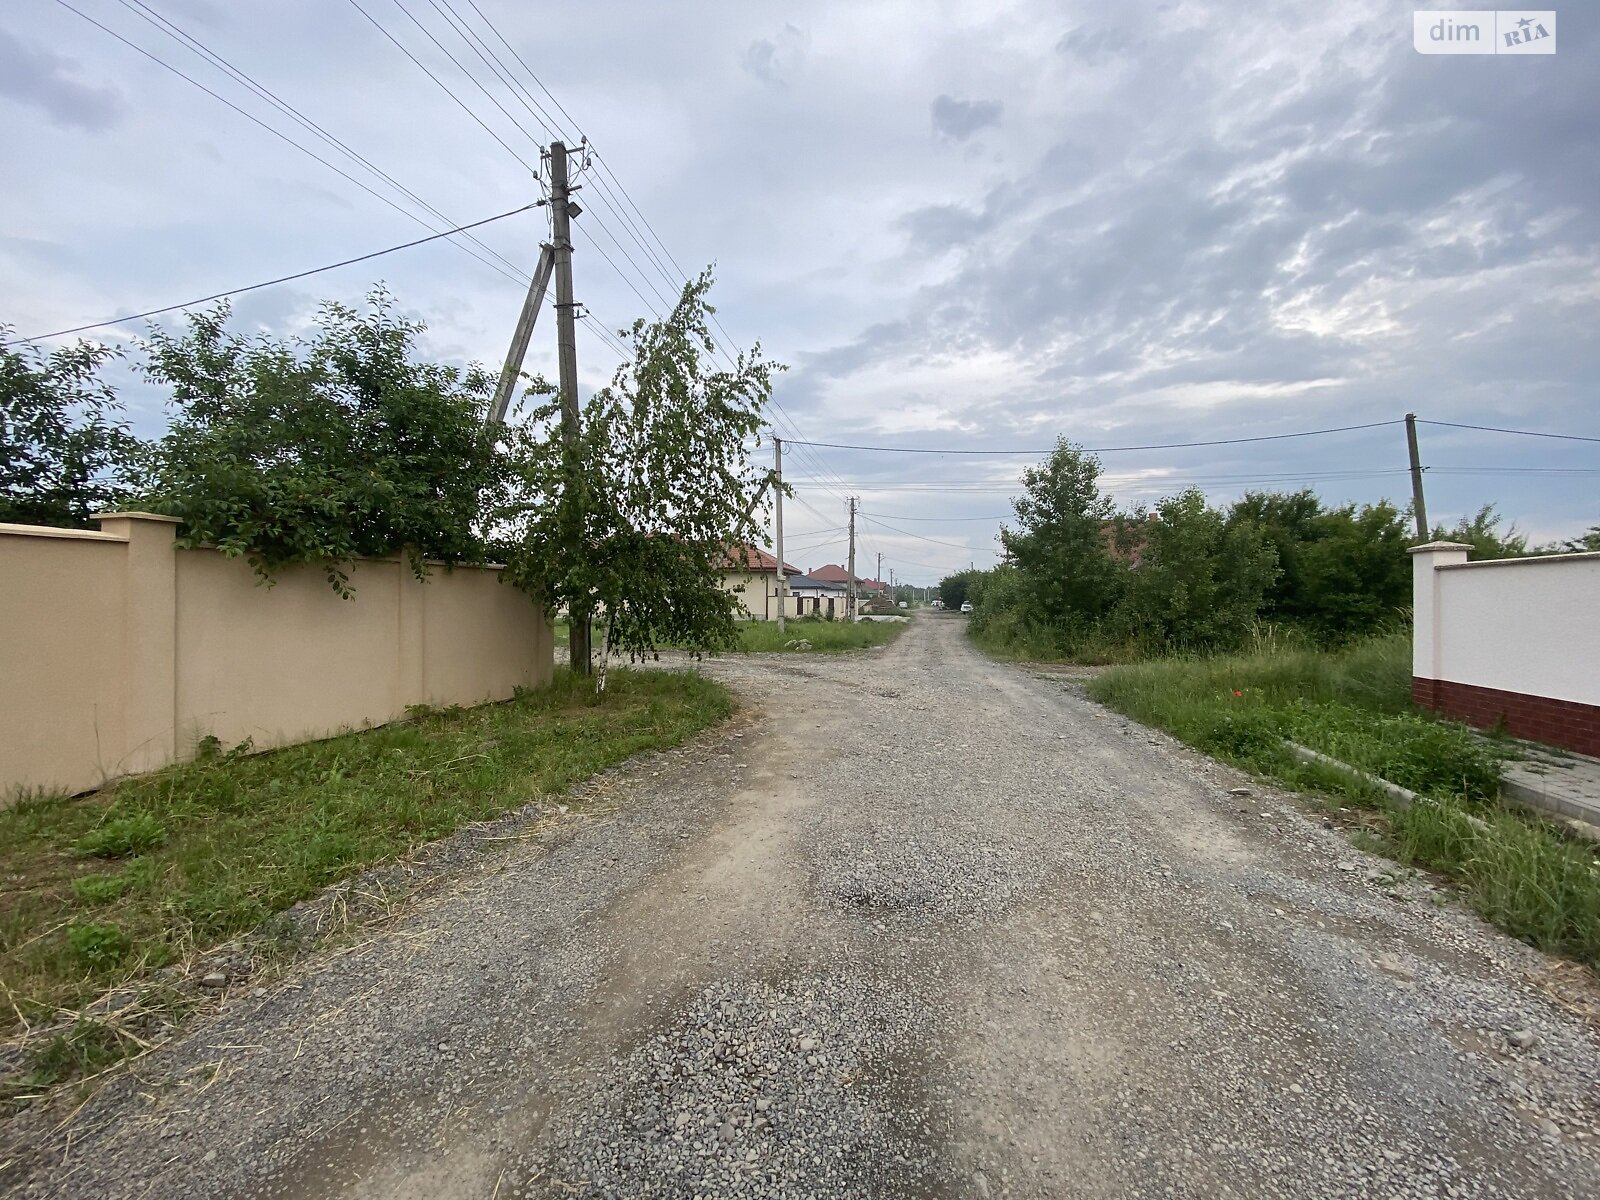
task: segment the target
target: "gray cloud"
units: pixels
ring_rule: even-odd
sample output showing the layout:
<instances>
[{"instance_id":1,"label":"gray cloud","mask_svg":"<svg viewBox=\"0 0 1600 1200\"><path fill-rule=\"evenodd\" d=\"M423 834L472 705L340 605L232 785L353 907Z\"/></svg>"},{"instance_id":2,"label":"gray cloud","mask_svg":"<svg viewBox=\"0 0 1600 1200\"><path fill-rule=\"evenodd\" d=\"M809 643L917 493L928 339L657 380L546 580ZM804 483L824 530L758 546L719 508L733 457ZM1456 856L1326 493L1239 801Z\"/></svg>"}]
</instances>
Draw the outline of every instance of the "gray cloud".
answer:
<instances>
[{"instance_id":1,"label":"gray cloud","mask_svg":"<svg viewBox=\"0 0 1600 1200\"><path fill-rule=\"evenodd\" d=\"M756 38L747 47L741 59L742 69L764 82L779 88L787 86L788 77L799 65L805 53L807 40L804 31L792 24L786 24L774 38Z\"/></svg>"},{"instance_id":2,"label":"gray cloud","mask_svg":"<svg viewBox=\"0 0 1600 1200\"><path fill-rule=\"evenodd\" d=\"M999 124L1003 111L1003 104L997 100L958 100L946 94L942 94L935 98L930 107L934 130L943 136L958 141L965 140L983 128Z\"/></svg>"},{"instance_id":3,"label":"gray cloud","mask_svg":"<svg viewBox=\"0 0 1600 1200\"><path fill-rule=\"evenodd\" d=\"M45 50L31 47L0 29L0 95L43 109L55 125L101 131L111 128L121 116L123 107L119 93L113 89L86 85L72 77L79 64Z\"/></svg>"},{"instance_id":4,"label":"gray cloud","mask_svg":"<svg viewBox=\"0 0 1600 1200\"><path fill-rule=\"evenodd\" d=\"M1107 26L1095 28L1081 27L1072 30L1061 37L1056 46L1057 52L1074 57L1087 64L1098 65L1129 50L1134 43L1134 37L1129 31Z\"/></svg>"}]
</instances>

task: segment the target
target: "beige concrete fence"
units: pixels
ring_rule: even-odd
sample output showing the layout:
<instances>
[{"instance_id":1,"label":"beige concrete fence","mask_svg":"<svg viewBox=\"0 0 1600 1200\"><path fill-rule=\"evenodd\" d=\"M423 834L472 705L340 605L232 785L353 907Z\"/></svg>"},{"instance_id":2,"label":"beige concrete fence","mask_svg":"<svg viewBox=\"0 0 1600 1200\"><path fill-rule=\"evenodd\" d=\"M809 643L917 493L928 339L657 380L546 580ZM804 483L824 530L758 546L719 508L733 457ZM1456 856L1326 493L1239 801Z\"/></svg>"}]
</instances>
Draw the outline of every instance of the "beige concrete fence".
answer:
<instances>
[{"instance_id":1,"label":"beige concrete fence","mask_svg":"<svg viewBox=\"0 0 1600 1200\"><path fill-rule=\"evenodd\" d=\"M288 568L271 587L260 584L247 563L208 549L178 550L174 519L139 513L101 515L99 532L0 524L0 805L34 789L82 792L123 775L147 771L191 757L202 739L212 735L229 747L247 740L261 750L393 721L413 705L467 705L510 697L515 688L547 685L553 669L552 630L547 616L525 593L500 582L498 568L437 568L421 582L401 560L362 560L351 570L352 600L340 599L317 567Z\"/></svg>"}]
</instances>

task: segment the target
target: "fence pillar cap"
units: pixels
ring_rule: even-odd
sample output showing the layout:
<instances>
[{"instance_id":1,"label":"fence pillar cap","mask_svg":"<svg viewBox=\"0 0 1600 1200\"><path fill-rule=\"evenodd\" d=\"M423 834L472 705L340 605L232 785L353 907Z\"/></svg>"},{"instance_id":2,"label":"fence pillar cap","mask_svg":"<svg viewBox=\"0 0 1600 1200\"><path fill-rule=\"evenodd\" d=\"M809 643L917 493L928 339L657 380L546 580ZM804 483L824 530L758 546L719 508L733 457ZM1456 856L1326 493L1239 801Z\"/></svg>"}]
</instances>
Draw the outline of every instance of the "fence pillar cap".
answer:
<instances>
[{"instance_id":1,"label":"fence pillar cap","mask_svg":"<svg viewBox=\"0 0 1600 1200\"><path fill-rule=\"evenodd\" d=\"M117 519L141 520L164 523L181 524L183 519L173 516L140 511L115 511L91 514L91 520L102 521Z\"/></svg>"},{"instance_id":2,"label":"fence pillar cap","mask_svg":"<svg viewBox=\"0 0 1600 1200\"><path fill-rule=\"evenodd\" d=\"M1409 547L1407 552L1413 554L1455 551L1470 552L1474 547L1470 544L1445 541L1436 541Z\"/></svg>"}]
</instances>

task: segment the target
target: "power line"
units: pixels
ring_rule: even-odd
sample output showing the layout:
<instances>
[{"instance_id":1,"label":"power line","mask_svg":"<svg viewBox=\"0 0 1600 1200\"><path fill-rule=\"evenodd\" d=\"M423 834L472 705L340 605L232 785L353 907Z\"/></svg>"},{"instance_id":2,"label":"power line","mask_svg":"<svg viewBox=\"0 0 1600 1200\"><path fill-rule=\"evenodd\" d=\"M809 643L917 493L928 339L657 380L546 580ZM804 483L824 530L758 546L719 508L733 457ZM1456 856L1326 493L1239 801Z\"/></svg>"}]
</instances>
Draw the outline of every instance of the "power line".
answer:
<instances>
[{"instance_id":1,"label":"power line","mask_svg":"<svg viewBox=\"0 0 1600 1200\"><path fill-rule=\"evenodd\" d=\"M1288 433L1201 441L1087 448L1081 448L1082 453L1097 453L1192 448L1271 441L1316 436L1369 429L1401 424L1397 419L1362 424ZM802 441L797 440L798 444L820 448L895 453L974 455L979 456L1027 456L1053 453L1055 447L1003 450L881 446Z\"/></svg>"},{"instance_id":2,"label":"power line","mask_svg":"<svg viewBox=\"0 0 1600 1200\"><path fill-rule=\"evenodd\" d=\"M469 22L446 0L426 0L430 5L545 132L552 137L560 136L559 124L517 79L504 61L471 27ZM392 1L452 63L532 142L533 136L459 59L454 56L399 0ZM642 267L597 211L591 208L592 223L611 241L620 255L661 304L670 309L674 303L665 298ZM647 311L659 321L663 315L604 248L588 236L590 247L600 254L622 282L637 296ZM503 44L509 45L479 9L475 11ZM616 214L616 207L602 194L597 192L594 197ZM636 243L650 256L650 248L635 235ZM522 63L531 78L538 82L537 77ZM513 49L513 56L522 61Z\"/></svg>"},{"instance_id":3,"label":"power line","mask_svg":"<svg viewBox=\"0 0 1600 1200\"><path fill-rule=\"evenodd\" d=\"M572 125L573 129L582 137L583 133L582 129L533 71L478 5L475 0L468 0L469 4L484 23L513 56L528 75Z\"/></svg>"},{"instance_id":4,"label":"power line","mask_svg":"<svg viewBox=\"0 0 1600 1200\"><path fill-rule=\"evenodd\" d=\"M930 522L945 523L1014 520L1014 514L1005 514L993 516L945 517L917 517L898 514L869 514L861 513L862 516L875 520L880 520L884 515L897 520L917 522Z\"/></svg>"},{"instance_id":5,"label":"power line","mask_svg":"<svg viewBox=\"0 0 1600 1200\"><path fill-rule=\"evenodd\" d=\"M1450 422L1418 418L1418 423L1453 428L1514 435L1586 442L1600 443L1600 437L1513 429Z\"/></svg>"},{"instance_id":6,"label":"power line","mask_svg":"<svg viewBox=\"0 0 1600 1200\"><path fill-rule=\"evenodd\" d=\"M641 248L668 282L672 283L671 278L649 244L621 207L621 200L614 204L610 198L611 192L611 185L615 185L616 190L638 218L667 259L677 271L686 286L690 280L687 273L674 257L654 227L639 207L603 156L598 151L594 151L593 156L597 166L597 172L595 179L597 189L596 196L629 227L633 236ZM478 5L475 0L468 0L473 10L484 24L494 35L499 42L504 45L528 76L571 124L587 144L588 140L581 127L527 63L504 36ZM428 32L404 6L400 0L393 1L429 38L437 46L447 55L456 66L471 78L476 86L487 95L496 106L527 136L527 132L483 86L454 56L449 54L432 34ZM594 216L595 221L617 245L618 249L639 274L639 275L654 292L654 287L649 281L645 273L634 259L622 246L620 241L604 223L597 212ZM407 51L374 19L362 9L356 0L348 0L374 25L406 53L408 57L432 77L443 87L443 83L417 59ZM590 239L591 246L601 254L624 281L640 298L648 310L654 311L653 307L625 276L618 265L610 259L599 245ZM486 49L496 62L500 62L502 67L506 67L498 55L484 43L479 40L479 45L473 45L472 41L463 34L463 38L488 65L490 59L483 54ZM772 401L773 408L795 434L801 433L798 425L782 406L781 402L774 397ZM709 314L713 325L726 341L738 349L737 343L727 331L714 311L713 312ZM731 369L736 367L736 360L719 344L714 344L716 349L728 364ZM446 88L446 92L474 117L481 126L485 124L457 97ZM549 122L545 127L558 124L535 100L533 103ZM824 475L829 474L828 469L813 458L814 468ZM465 19L460 17L458 12L457 17L460 22L459 34L467 25ZM523 100L524 106L528 107L528 102L533 100L531 93L527 93L527 100ZM433 0L428 0L438 11L439 5ZM608 185L601 176L610 178ZM496 73L503 83L506 78ZM445 5L449 8L449 0L444 0ZM835 476L834 483L840 483ZM545 124L545 120L540 120L540 124ZM541 119L536 115L535 120ZM517 94L513 88L513 95ZM607 193L603 197L600 193ZM670 303L663 300L670 307ZM840 492L841 499L844 494ZM483 46L481 51L478 46ZM500 140L497 135L495 140ZM506 145L502 140L501 145ZM507 66L506 71L510 73Z\"/></svg>"},{"instance_id":7,"label":"power line","mask_svg":"<svg viewBox=\"0 0 1600 1200\"><path fill-rule=\"evenodd\" d=\"M87 324L21 339L24 344L126 322L139 320L292 281L373 259L385 255L431 242L530 210L543 202L536 202L466 225L334 263L250 285L226 290L204 297L135 314Z\"/></svg>"},{"instance_id":8,"label":"power line","mask_svg":"<svg viewBox=\"0 0 1600 1200\"><path fill-rule=\"evenodd\" d=\"M970 553L975 552L987 553L999 555L1001 552L990 547L974 547L964 544L959 544L928 537L898 528L880 520L874 520L867 518L871 523L891 532L933 544L964 550Z\"/></svg>"},{"instance_id":9,"label":"power line","mask_svg":"<svg viewBox=\"0 0 1600 1200\"><path fill-rule=\"evenodd\" d=\"M279 139L313 159L409 219L433 232L436 227L296 140L221 95L187 73L75 7L66 0L56 0L59 4L119 42L177 76ZM526 285L529 277L524 273L518 278L462 247L468 253L512 281Z\"/></svg>"},{"instance_id":10,"label":"power line","mask_svg":"<svg viewBox=\"0 0 1600 1200\"><path fill-rule=\"evenodd\" d=\"M362 7L358 0L347 0L351 5L388 40L429 77L470 117L532 174L537 176L537 170L524 159L489 126L446 84L425 64L419 59L382 24ZM416 19L406 10L401 10L416 23Z\"/></svg>"},{"instance_id":11,"label":"power line","mask_svg":"<svg viewBox=\"0 0 1600 1200\"><path fill-rule=\"evenodd\" d=\"M329 145L342 153L448 226L456 222L297 108L178 25L141 0L118 0L123 6L167 36L194 52ZM526 282L527 276L517 265L479 239L470 236L465 239L509 269L513 278L520 276L520 282ZM494 264L463 246L463 250L494 270ZM426 222L422 222L428 229L438 228Z\"/></svg>"}]
</instances>

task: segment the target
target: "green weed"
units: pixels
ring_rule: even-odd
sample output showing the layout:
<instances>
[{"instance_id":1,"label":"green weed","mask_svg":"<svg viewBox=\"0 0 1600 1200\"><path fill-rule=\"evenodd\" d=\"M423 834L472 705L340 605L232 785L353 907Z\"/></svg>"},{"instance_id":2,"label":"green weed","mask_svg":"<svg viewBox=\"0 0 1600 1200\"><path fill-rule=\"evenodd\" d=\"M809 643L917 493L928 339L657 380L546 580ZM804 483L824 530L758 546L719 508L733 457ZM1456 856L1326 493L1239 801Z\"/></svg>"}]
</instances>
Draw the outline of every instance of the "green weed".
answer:
<instances>
[{"instance_id":1,"label":"green weed","mask_svg":"<svg viewBox=\"0 0 1600 1200\"><path fill-rule=\"evenodd\" d=\"M1385 635L1332 652L1283 645L1277 639L1259 638L1257 653L1206 658L1171 658L1109 670L1088 684L1091 697L1146 724L1154 725L1215 756L1301 790L1338 796L1347 803L1381 808L1387 801L1372 785L1285 753L1280 740L1285 737L1403 786L1433 801L1388 813L1387 852L1457 880L1470 903L1487 919L1539 948L1600 966L1600 865L1592 848L1571 843L1545 822L1497 808L1500 761L1516 753L1510 745L1415 711L1410 704L1410 645L1405 635Z\"/></svg>"},{"instance_id":2,"label":"green weed","mask_svg":"<svg viewBox=\"0 0 1600 1200\"><path fill-rule=\"evenodd\" d=\"M131 948L131 941L127 934L115 925L102 923L72 923L67 928L67 941L73 953L82 964L94 970L100 970L118 965L126 958Z\"/></svg>"},{"instance_id":3,"label":"green weed","mask_svg":"<svg viewBox=\"0 0 1600 1200\"><path fill-rule=\"evenodd\" d=\"M124 857L141 853L161 845L166 840L166 830L155 816L146 812L136 812L131 815L115 817L93 828L75 841L71 849L79 855L106 858Z\"/></svg>"},{"instance_id":4,"label":"green weed","mask_svg":"<svg viewBox=\"0 0 1600 1200\"><path fill-rule=\"evenodd\" d=\"M424 713L407 722L256 755L222 753L143 776L83 797L30 797L0 814L0 975L27 1020L48 1019L60 1008L78 1009L101 992L247 929L369 865L396 858L469 822L486 819L571 786L641 751L672 746L733 711L728 690L694 673L614 670L603 698L594 694L593 682L558 671L552 686L500 704ZM52 1049L52 1063L77 1074L99 1051L95 1033ZM119 875L90 871L83 856L123 856L138 854Z\"/></svg>"}]
</instances>

